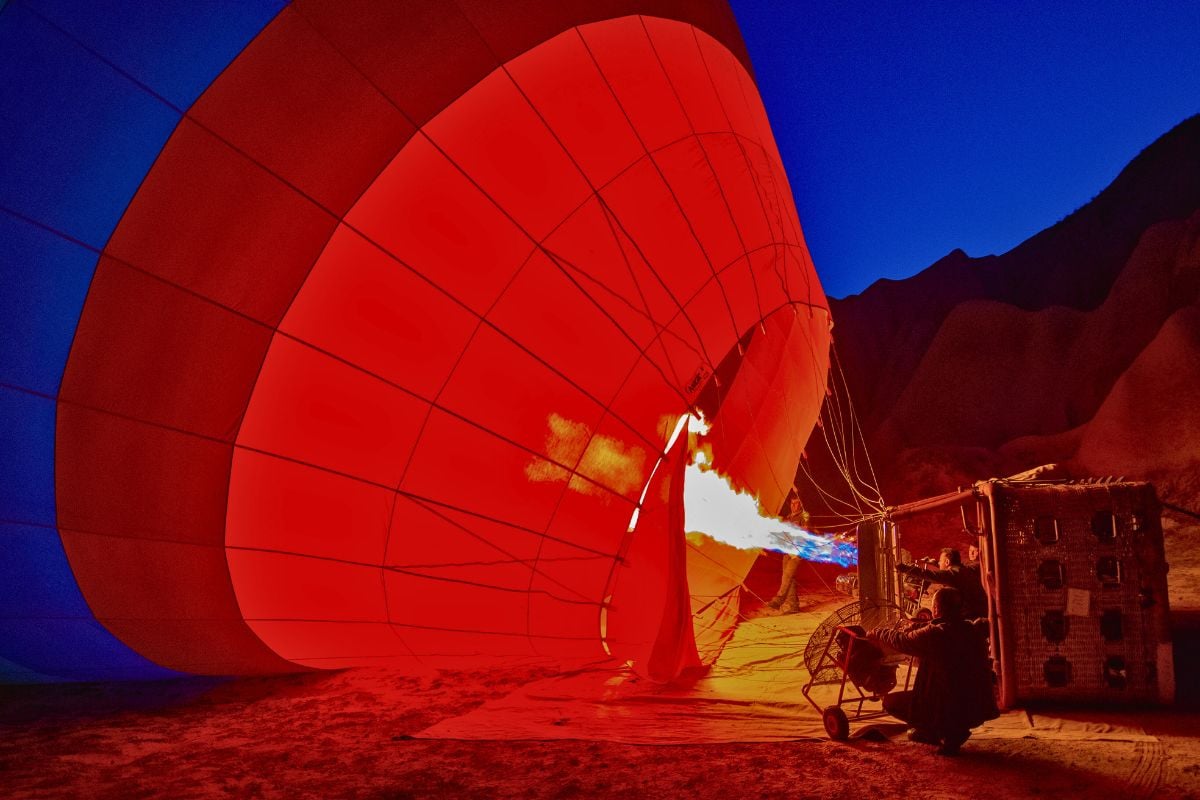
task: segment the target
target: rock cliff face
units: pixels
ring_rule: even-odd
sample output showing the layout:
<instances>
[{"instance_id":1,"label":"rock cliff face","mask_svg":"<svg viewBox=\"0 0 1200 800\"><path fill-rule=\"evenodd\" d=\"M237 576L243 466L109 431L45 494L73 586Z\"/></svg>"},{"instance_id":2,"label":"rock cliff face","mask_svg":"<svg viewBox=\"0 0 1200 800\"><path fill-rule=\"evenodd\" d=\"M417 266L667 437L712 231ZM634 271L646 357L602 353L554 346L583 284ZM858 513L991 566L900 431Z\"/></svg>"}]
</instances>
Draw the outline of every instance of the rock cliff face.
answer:
<instances>
[{"instance_id":1,"label":"rock cliff face","mask_svg":"<svg viewBox=\"0 0 1200 800\"><path fill-rule=\"evenodd\" d=\"M957 250L917 275L902 281L879 281L860 295L833 302L835 345L889 504L935 494L979 478L1007 474L1051 461L1067 463L1075 474L1120 474L1159 481L1163 493L1195 507L1200 496L1200 118L1186 120L1141 153L1089 204L1003 255L974 259Z\"/></svg>"}]
</instances>

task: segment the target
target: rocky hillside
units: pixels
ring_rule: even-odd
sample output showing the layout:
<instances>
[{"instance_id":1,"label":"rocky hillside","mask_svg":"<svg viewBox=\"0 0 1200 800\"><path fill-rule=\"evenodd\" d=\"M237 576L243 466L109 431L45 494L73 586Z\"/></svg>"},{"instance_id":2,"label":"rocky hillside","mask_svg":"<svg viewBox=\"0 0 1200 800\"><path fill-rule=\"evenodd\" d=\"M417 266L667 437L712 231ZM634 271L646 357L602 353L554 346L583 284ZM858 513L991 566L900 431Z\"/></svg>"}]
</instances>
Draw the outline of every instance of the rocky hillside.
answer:
<instances>
[{"instance_id":1,"label":"rocky hillside","mask_svg":"<svg viewBox=\"0 0 1200 800\"><path fill-rule=\"evenodd\" d=\"M1071 475L1118 475L1155 481L1164 501L1200 510L1200 115L1182 122L1137 156L1103 192L1079 210L1005 254L975 259L958 250L903 282L881 280L862 293L833 303L835 345L888 504L937 495L981 478L1011 474L1045 463L1063 463ZM1192 539L1200 575L1200 523L1178 516L1163 523ZM839 480L822 467L823 431L816 432L806 469ZM930 526L958 525L948 518L930 521Z\"/></svg>"},{"instance_id":2,"label":"rocky hillside","mask_svg":"<svg viewBox=\"0 0 1200 800\"><path fill-rule=\"evenodd\" d=\"M1051 461L1068 461L1081 471L1145 476L1200 469L1200 118L1187 119L1140 154L1090 203L1007 253L975 259L957 250L914 277L901 281L878 281L863 293L833 303L836 346L889 503L948 490L956 483Z\"/></svg>"}]
</instances>

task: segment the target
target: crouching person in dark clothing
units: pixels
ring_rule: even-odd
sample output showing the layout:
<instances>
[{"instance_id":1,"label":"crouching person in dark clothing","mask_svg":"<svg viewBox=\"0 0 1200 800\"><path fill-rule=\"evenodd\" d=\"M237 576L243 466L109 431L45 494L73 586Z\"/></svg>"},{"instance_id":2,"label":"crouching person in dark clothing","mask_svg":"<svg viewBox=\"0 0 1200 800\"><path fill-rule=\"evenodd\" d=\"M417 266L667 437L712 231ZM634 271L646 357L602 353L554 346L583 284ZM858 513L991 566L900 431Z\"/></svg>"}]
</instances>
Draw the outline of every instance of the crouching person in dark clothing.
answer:
<instances>
[{"instance_id":1,"label":"crouching person in dark clothing","mask_svg":"<svg viewBox=\"0 0 1200 800\"><path fill-rule=\"evenodd\" d=\"M962 594L954 588L943 588L933 596L933 622L920 626L876 628L868 633L869 638L919 659L917 676L912 690L885 695L882 702L886 711L915 727L910 740L939 745L938 755L954 755L970 735L970 729L998 716L994 693L992 669L988 651L986 620L964 620L962 612Z\"/></svg>"}]
</instances>

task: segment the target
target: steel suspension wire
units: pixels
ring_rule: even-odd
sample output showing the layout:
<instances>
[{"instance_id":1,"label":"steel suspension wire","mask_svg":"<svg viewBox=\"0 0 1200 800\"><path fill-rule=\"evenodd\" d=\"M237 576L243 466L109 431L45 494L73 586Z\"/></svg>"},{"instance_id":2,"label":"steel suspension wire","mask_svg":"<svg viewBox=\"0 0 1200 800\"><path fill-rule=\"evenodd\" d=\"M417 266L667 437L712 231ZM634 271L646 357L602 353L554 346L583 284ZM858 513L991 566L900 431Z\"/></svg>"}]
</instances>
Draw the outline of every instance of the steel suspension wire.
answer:
<instances>
[{"instance_id":1,"label":"steel suspension wire","mask_svg":"<svg viewBox=\"0 0 1200 800\"><path fill-rule=\"evenodd\" d=\"M862 453L867 463L867 467L870 472L870 483L859 477L856 468L855 473L861 483L874 491L877 502L881 505L885 505L878 483L878 478L875 472L862 428L858 421L853 402L849 390L849 386L835 345L831 345L831 352L841 385L845 389L846 401L850 416L852 427L862 448Z\"/></svg>"},{"instance_id":2,"label":"steel suspension wire","mask_svg":"<svg viewBox=\"0 0 1200 800\"><path fill-rule=\"evenodd\" d=\"M823 404L817 424L822 433L821 438L832 459L836 472L844 479L848 491L848 498L827 488L814 476L806 458L800 461L800 470L829 508L830 513L811 516L812 527L828 534L848 532L863 522L882 518L885 506L862 431L850 397L846 380L835 351L831 350L832 356L830 389ZM831 594L835 591L809 561L810 571ZM859 450L865 460L869 478L859 469ZM765 599L742 583L743 591L760 600Z\"/></svg>"},{"instance_id":3,"label":"steel suspension wire","mask_svg":"<svg viewBox=\"0 0 1200 800\"><path fill-rule=\"evenodd\" d=\"M823 442L830 459L833 473L841 478L836 487L823 485L806 458L800 462L800 472L830 513L814 517L815 527L823 531L847 530L864 521L880 517L886 508L863 432L849 394L849 387L835 347L831 346L830 377L825 399L817 424L822 437L811 437L810 442Z\"/></svg>"}]
</instances>

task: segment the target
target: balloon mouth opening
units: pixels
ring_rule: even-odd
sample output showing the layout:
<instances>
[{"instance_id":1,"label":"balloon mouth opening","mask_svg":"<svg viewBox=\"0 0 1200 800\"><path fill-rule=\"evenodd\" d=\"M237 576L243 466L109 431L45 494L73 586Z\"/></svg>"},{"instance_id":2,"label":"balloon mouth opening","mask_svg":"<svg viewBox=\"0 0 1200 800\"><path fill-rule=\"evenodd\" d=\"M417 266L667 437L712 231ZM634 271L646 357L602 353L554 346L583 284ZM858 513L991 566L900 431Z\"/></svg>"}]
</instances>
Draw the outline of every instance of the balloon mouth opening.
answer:
<instances>
[{"instance_id":1,"label":"balloon mouth opening","mask_svg":"<svg viewBox=\"0 0 1200 800\"><path fill-rule=\"evenodd\" d=\"M729 477L721 474L713 464L712 451L706 440L711 427L702 417L687 414L680 423L688 430L690 461L685 471L684 502L685 528L689 536L700 535L739 549L775 551L817 563L826 563L849 567L857 564L857 548L854 542L838 536L811 531L792 521L782 519L765 509L752 492L735 487Z\"/></svg>"}]
</instances>

